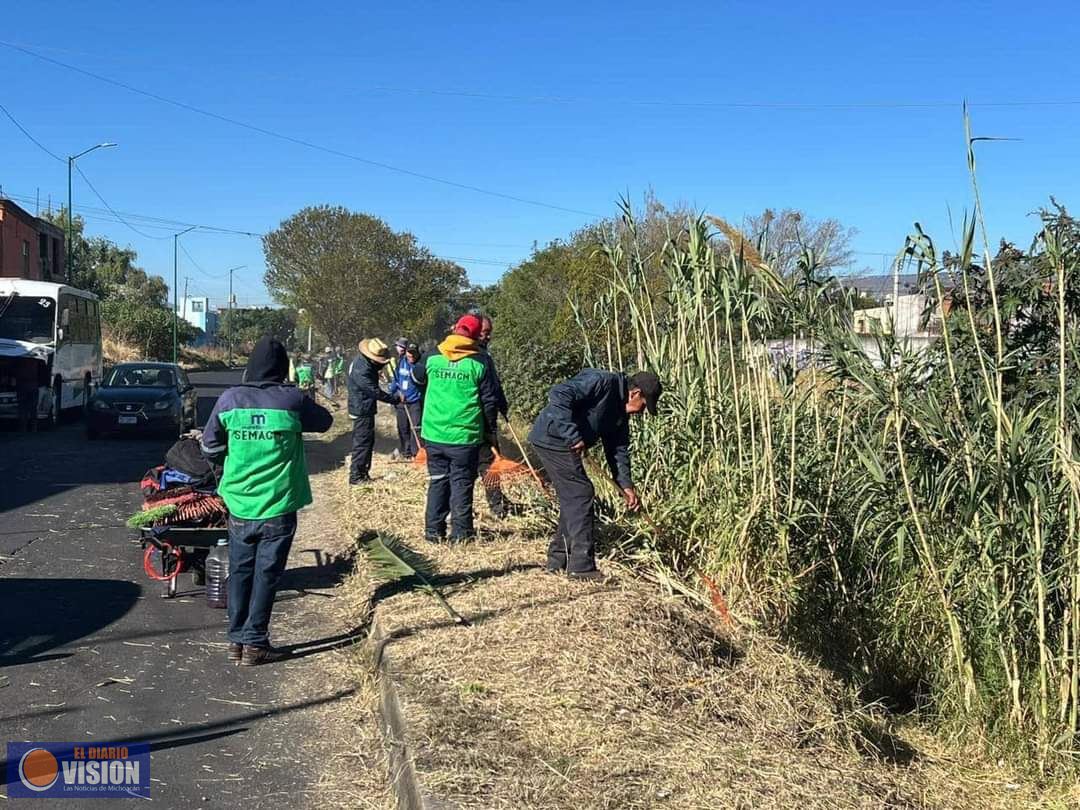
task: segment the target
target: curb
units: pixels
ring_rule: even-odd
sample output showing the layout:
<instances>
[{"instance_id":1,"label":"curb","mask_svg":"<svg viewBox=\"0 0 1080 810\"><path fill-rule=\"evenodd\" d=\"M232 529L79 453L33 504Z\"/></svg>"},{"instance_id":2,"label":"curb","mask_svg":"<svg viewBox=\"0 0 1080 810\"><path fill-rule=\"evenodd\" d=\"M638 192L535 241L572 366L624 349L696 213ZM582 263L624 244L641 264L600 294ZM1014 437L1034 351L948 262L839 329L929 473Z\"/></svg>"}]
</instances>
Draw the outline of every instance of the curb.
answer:
<instances>
[{"instance_id":1,"label":"curb","mask_svg":"<svg viewBox=\"0 0 1080 810\"><path fill-rule=\"evenodd\" d=\"M393 668L386 647L389 640L382 628L378 618L374 615L368 639L373 667L378 677L379 687L379 708L382 734L388 750L390 777L399 810L456 810L456 805L444 800L433 798L425 792L420 782L408 744L407 725L393 677Z\"/></svg>"}]
</instances>

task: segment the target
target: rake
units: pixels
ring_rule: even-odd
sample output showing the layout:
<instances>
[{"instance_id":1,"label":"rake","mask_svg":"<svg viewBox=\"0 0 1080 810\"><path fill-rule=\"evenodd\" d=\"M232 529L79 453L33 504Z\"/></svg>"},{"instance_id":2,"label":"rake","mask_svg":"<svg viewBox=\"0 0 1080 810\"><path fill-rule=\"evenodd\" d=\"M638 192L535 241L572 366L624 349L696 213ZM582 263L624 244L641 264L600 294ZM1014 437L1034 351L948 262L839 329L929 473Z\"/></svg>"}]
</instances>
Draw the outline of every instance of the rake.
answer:
<instances>
[{"instance_id":1,"label":"rake","mask_svg":"<svg viewBox=\"0 0 1080 810\"><path fill-rule=\"evenodd\" d=\"M542 492L546 492L546 487L531 462L509 419L505 417L503 418L522 457L525 462L518 462L505 458L493 446L492 449L495 459L483 477L483 484L490 488L497 488L502 482L530 474Z\"/></svg>"},{"instance_id":2,"label":"rake","mask_svg":"<svg viewBox=\"0 0 1080 810\"><path fill-rule=\"evenodd\" d=\"M427 458L426 455L426 450L421 443L418 433L409 411L407 403L402 403L402 407L406 415L417 449L417 451L413 459L413 464L417 466L425 466Z\"/></svg>"}]
</instances>

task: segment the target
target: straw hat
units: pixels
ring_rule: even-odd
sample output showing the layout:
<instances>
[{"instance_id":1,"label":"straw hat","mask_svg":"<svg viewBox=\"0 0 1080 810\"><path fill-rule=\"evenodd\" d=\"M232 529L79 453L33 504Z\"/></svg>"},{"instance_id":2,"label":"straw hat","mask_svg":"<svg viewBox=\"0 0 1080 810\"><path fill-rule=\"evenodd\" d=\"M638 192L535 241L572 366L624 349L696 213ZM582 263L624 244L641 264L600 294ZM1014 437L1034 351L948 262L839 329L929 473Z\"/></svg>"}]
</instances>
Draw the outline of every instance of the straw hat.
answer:
<instances>
[{"instance_id":1,"label":"straw hat","mask_svg":"<svg viewBox=\"0 0 1080 810\"><path fill-rule=\"evenodd\" d=\"M389 362L390 358L388 346L384 342L378 338L370 338L363 341L359 344L359 350L361 354L376 363L381 364L385 364Z\"/></svg>"}]
</instances>

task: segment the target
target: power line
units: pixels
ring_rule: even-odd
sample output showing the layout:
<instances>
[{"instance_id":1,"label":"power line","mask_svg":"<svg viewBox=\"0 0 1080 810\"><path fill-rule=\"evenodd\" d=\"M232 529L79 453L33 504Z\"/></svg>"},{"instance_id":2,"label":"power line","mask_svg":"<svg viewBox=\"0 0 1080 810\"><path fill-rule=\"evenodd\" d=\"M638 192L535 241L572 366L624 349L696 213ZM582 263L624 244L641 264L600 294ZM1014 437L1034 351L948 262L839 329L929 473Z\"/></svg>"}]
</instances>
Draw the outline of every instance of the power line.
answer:
<instances>
[{"instance_id":1,"label":"power line","mask_svg":"<svg viewBox=\"0 0 1080 810\"><path fill-rule=\"evenodd\" d=\"M598 214L539 201L451 180L362 157L304 139L295 137L217 113L149 91L141 89L125 83L52 58L16 44L0 40L0 44L40 60L114 86L175 107L293 144L408 176L472 192L542 208L599 218Z\"/></svg>"},{"instance_id":2,"label":"power line","mask_svg":"<svg viewBox=\"0 0 1080 810\"><path fill-rule=\"evenodd\" d=\"M46 147L31 134L14 116L6 107L0 104L0 109L5 115L29 140L50 157L60 162L64 162L64 159L57 155Z\"/></svg>"},{"instance_id":3,"label":"power line","mask_svg":"<svg viewBox=\"0 0 1080 810\"><path fill-rule=\"evenodd\" d=\"M155 236L144 232L137 228L126 220L116 212L99 192L80 167L76 163L74 167L77 172L82 178L93 193L106 208L121 223L137 234L146 238L151 239L164 240L170 238L167 236Z\"/></svg>"}]
</instances>

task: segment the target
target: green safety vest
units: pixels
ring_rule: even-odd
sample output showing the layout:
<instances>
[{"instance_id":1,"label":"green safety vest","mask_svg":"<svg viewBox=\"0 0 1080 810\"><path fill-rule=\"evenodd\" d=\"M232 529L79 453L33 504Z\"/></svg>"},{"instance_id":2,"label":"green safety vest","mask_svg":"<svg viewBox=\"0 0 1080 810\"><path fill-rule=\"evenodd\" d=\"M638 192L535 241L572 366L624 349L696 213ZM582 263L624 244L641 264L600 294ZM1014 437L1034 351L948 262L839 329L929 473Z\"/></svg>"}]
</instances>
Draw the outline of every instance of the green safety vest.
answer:
<instances>
[{"instance_id":1,"label":"green safety vest","mask_svg":"<svg viewBox=\"0 0 1080 810\"><path fill-rule=\"evenodd\" d=\"M430 356L426 361L427 378L421 435L424 440L441 444L458 445L478 445L483 442L485 422L478 391L479 383L485 371L484 363L472 356L467 356L453 362L440 353Z\"/></svg>"},{"instance_id":2,"label":"green safety vest","mask_svg":"<svg viewBox=\"0 0 1080 810\"><path fill-rule=\"evenodd\" d=\"M311 503L312 497L306 464L300 415L292 411L269 408L239 408L221 412L218 418L228 435L228 453L225 458L223 475L218 488L232 515L244 519L265 519L295 511Z\"/></svg>"}]
</instances>

